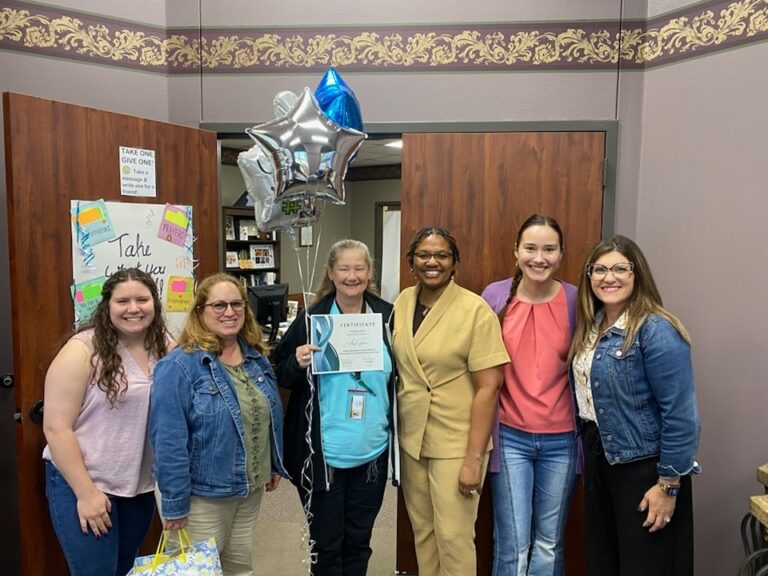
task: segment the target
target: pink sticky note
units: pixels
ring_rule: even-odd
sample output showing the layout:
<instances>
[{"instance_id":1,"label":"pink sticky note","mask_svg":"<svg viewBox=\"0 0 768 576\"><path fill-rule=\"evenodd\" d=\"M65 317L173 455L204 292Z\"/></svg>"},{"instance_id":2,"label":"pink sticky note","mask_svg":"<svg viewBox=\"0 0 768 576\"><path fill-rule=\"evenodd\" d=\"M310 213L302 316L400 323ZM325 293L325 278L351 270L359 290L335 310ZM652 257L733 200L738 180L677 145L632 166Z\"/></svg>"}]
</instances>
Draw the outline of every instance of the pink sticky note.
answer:
<instances>
[{"instance_id":1,"label":"pink sticky note","mask_svg":"<svg viewBox=\"0 0 768 576\"><path fill-rule=\"evenodd\" d=\"M182 293L186 292L186 290L187 284L185 280L176 280L171 283L171 290L174 292L178 292Z\"/></svg>"}]
</instances>

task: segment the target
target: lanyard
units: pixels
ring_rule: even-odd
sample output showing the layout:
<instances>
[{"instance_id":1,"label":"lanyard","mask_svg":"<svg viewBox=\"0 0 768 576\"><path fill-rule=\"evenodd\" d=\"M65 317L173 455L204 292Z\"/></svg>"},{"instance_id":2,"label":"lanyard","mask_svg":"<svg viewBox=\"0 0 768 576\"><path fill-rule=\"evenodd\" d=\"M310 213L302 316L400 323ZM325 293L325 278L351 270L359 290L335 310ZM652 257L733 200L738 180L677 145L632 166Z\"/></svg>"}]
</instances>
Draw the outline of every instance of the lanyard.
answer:
<instances>
[{"instance_id":1,"label":"lanyard","mask_svg":"<svg viewBox=\"0 0 768 576\"><path fill-rule=\"evenodd\" d=\"M357 384L361 386L368 392L374 396L376 396L376 392L362 379L361 372L357 371L357 372L352 373L352 375Z\"/></svg>"}]
</instances>

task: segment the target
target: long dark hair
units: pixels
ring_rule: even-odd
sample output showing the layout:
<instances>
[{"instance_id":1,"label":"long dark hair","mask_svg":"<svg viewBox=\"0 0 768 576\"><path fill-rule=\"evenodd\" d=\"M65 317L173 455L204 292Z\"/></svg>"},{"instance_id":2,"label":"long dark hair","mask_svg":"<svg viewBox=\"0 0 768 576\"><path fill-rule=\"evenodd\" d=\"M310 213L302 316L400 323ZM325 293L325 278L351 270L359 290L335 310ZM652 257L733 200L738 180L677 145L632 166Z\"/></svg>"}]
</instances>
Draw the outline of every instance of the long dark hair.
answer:
<instances>
[{"instance_id":1,"label":"long dark hair","mask_svg":"<svg viewBox=\"0 0 768 576\"><path fill-rule=\"evenodd\" d=\"M558 222L553 218L545 215L534 214L525 220L518 231L515 244L516 250L520 243L523 234L528 228L539 225L546 226L553 229L557 233L559 240L559 245L562 252L564 247L563 234ZM522 279L522 269L516 264L508 297L504 306L497 316L502 323L509 306L516 294L516 292Z\"/></svg>"},{"instance_id":2,"label":"long dark hair","mask_svg":"<svg viewBox=\"0 0 768 576\"><path fill-rule=\"evenodd\" d=\"M149 274L136 268L125 268L114 273L106 280L101 291L101 300L97 306L89 322L79 327L77 333L93 328L94 332L92 340L94 349L91 361L94 368L97 372L97 385L106 395L111 407L125 394L128 384L121 358L117 351L118 333L110 319L110 302L114 289L120 284L130 281L136 281L146 286L152 296L154 311L154 318L145 335L144 343L145 349L159 359L167 354L167 331L162 312L160 298L156 284Z\"/></svg>"}]
</instances>

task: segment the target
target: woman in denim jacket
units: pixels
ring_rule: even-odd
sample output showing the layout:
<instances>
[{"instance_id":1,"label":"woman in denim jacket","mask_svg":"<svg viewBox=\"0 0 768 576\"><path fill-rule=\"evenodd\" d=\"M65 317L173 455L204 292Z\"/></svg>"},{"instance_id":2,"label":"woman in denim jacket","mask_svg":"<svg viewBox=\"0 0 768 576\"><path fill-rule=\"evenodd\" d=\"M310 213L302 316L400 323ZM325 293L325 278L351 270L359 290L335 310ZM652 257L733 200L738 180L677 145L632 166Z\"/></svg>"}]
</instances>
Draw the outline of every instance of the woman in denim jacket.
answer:
<instances>
[{"instance_id":1,"label":"woman in denim jacket","mask_svg":"<svg viewBox=\"0 0 768 576\"><path fill-rule=\"evenodd\" d=\"M695 459L700 429L693 378L689 335L679 320L662 307L662 301L644 256L634 241L620 235L600 242L588 256L585 274L578 283L579 319L570 355L572 375L581 423L585 463L588 569L591 576L680 576L693 574L693 528L691 474L701 471Z\"/></svg>"},{"instance_id":2,"label":"woman in denim jacket","mask_svg":"<svg viewBox=\"0 0 768 576\"><path fill-rule=\"evenodd\" d=\"M150 436L155 455L155 473L164 529L175 530L186 527L192 542L215 537L225 574L251 574L256 521L264 491L273 491L285 473L282 450L282 410L275 377L262 345L262 332L249 305L244 286L228 274L214 274L201 282L185 326L178 340L178 347L156 366L151 399Z\"/></svg>"}]
</instances>

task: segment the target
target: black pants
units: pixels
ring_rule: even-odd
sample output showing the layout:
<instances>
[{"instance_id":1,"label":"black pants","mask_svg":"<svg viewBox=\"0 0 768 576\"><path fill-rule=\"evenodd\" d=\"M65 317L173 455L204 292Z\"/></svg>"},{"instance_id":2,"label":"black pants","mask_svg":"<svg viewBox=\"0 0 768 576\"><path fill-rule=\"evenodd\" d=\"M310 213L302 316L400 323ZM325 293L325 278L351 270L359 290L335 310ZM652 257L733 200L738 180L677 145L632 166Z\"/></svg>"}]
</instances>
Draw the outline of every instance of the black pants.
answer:
<instances>
[{"instance_id":1,"label":"black pants","mask_svg":"<svg viewBox=\"0 0 768 576\"><path fill-rule=\"evenodd\" d=\"M624 464L610 465L605 457L597 427L591 423L584 426L582 437L585 461L585 494L587 529L588 575L593 576L693 576L693 516L691 479L689 475L681 478L681 485L671 522L662 530L652 533L642 526L648 513L637 511L646 491L658 481L656 466L659 458L655 457Z\"/></svg>"},{"instance_id":2,"label":"black pants","mask_svg":"<svg viewBox=\"0 0 768 576\"><path fill-rule=\"evenodd\" d=\"M387 478L388 450L375 460L351 469L331 469L331 483L329 491L313 490L310 510L313 516L310 526L310 537L316 542L312 551L317 552L317 561L312 570L313 576L365 576L371 553L370 542L374 523L382 504ZM306 504L306 494L300 489L301 500Z\"/></svg>"}]
</instances>

